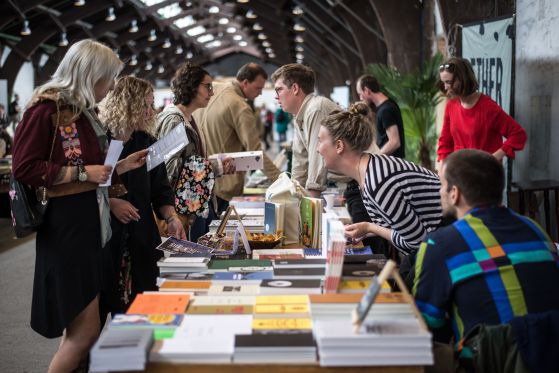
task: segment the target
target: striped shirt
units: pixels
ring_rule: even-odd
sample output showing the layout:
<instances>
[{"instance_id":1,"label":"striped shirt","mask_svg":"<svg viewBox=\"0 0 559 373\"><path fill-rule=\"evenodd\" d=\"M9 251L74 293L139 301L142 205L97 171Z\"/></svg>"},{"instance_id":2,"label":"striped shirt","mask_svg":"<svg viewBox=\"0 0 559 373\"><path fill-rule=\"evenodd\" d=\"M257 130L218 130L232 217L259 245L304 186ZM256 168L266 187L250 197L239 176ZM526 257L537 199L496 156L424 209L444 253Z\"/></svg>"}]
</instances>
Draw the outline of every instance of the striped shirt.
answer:
<instances>
[{"instance_id":1,"label":"striped shirt","mask_svg":"<svg viewBox=\"0 0 559 373\"><path fill-rule=\"evenodd\" d=\"M418 308L431 328L442 327L447 321L451 321L454 331L457 350L461 350L461 340L476 324L496 325L506 323L519 316L559 309L559 292L556 287L559 282L559 263L555 246L543 230L535 222L504 207L474 208L462 219L429 235L427 242L423 243L417 254L413 292Z\"/></svg>"},{"instance_id":2,"label":"striped shirt","mask_svg":"<svg viewBox=\"0 0 559 373\"><path fill-rule=\"evenodd\" d=\"M366 172L363 191L363 201L367 211L373 223L392 230L391 239L395 247L404 254L408 254L416 252L427 233L432 231L438 227L442 219L442 210L440 202L440 180L435 173L417 165L399 158L383 155L371 155Z\"/></svg>"}]
</instances>

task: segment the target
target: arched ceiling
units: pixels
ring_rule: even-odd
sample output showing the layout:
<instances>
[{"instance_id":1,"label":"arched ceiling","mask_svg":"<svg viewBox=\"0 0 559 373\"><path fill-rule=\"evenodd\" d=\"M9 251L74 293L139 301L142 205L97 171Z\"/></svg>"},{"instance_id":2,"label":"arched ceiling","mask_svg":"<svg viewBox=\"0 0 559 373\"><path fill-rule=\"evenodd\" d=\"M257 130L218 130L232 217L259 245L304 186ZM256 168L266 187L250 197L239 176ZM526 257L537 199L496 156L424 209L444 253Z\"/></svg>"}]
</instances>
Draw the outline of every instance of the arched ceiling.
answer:
<instances>
[{"instance_id":1,"label":"arched ceiling","mask_svg":"<svg viewBox=\"0 0 559 373\"><path fill-rule=\"evenodd\" d=\"M368 63L389 62L404 72L418 67L422 58L429 51L433 30L433 3L438 1L443 14L460 21L460 6L469 8L471 17L479 16L479 12L472 12L472 2L484 4L483 0L281 0L5 0L0 3L0 46L8 46L12 52L2 58L0 77L8 80L8 89L11 93L16 76L24 62L32 61L36 74L36 83L41 84L52 74L67 49L60 41L64 32L69 43L86 38L94 38L112 47L126 63L124 74L132 73L152 81L169 79L178 65L188 59L205 66L219 66L223 75L232 75L239 66L226 63L231 56L242 54L270 67L298 61L309 65L317 72L319 91L329 92L333 86L347 84L361 75ZM25 36L20 34L24 25L24 19L28 21L32 34ZM495 0L496 6L510 1Z\"/></svg>"}]
</instances>

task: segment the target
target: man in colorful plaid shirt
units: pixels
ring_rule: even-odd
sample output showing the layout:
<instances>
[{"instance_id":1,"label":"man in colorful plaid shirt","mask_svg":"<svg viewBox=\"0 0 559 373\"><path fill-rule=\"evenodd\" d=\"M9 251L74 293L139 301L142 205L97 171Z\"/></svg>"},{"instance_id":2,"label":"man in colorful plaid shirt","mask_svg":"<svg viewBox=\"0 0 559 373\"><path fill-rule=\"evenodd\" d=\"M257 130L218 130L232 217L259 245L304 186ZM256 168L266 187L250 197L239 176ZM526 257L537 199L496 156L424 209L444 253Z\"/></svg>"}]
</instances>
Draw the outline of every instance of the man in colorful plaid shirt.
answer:
<instances>
[{"instance_id":1,"label":"man in colorful plaid shirt","mask_svg":"<svg viewBox=\"0 0 559 373\"><path fill-rule=\"evenodd\" d=\"M439 173L441 181L440 191L443 214L454 215L458 220L453 224L435 231L429 235L418 251L413 291L418 307L428 324L434 331L450 321L454 332L455 349L460 351L462 338L477 324L495 325L507 323L518 316L559 309L559 262L555 245L541 227L532 220L501 205L504 176L502 164L489 154L478 150L461 150L447 156Z\"/></svg>"}]
</instances>

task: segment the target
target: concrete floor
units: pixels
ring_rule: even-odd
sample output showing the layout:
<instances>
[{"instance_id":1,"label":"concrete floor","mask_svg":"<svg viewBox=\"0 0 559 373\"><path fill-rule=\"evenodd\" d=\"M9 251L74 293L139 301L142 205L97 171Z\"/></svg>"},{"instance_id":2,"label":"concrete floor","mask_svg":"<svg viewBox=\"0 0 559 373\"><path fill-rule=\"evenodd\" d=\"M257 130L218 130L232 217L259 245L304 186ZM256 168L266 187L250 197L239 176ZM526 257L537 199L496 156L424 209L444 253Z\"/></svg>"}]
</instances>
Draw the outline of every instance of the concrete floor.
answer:
<instances>
[{"instance_id":1,"label":"concrete floor","mask_svg":"<svg viewBox=\"0 0 559 373\"><path fill-rule=\"evenodd\" d=\"M46 372L51 358L58 347L59 339L47 339L34 332L29 325L35 257L35 242L34 237L22 239L13 239L13 232L8 219L0 219L0 357L0 371L4 373Z\"/></svg>"}]
</instances>

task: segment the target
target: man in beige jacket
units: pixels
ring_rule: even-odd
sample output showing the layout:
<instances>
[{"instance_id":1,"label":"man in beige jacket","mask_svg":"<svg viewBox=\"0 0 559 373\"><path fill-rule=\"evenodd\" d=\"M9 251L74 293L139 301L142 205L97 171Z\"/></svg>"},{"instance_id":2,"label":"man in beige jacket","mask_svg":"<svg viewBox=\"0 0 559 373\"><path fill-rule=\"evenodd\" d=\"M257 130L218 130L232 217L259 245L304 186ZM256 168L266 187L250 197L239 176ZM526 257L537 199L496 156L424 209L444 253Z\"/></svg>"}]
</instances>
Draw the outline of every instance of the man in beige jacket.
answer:
<instances>
[{"instance_id":1,"label":"man in beige jacket","mask_svg":"<svg viewBox=\"0 0 559 373\"><path fill-rule=\"evenodd\" d=\"M248 63L241 67L234 81L221 84L214 84L215 92L207 107L194 113L195 119L200 125L206 139L207 149L208 154L262 150L260 139L260 131L257 124L257 115L249 103L261 94L268 75L262 67L254 63ZM218 201L218 214L225 209L232 197L242 195L246 173L237 173L232 175L226 175L216 180L215 190ZM264 172L271 181L275 181L280 172L270 159L264 153Z\"/></svg>"},{"instance_id":2,"label":"man in beige jacket","mask_svg":"<svg viewBox=\"0 0 559 373\"><path fill-rule=\"evenodd\" d=\"M296 180L314 197L320 197L321 192L326 189L327 180L346 183L351 179L330 172L325 168L322 157L317 153L318 139L318 133L322 122L333 110L340 110L339 106L330 99L314 94L315 76L314 72L311 68L301 64L290 64L282 66L272 74L272 78L278 101L284 111L294 115L294 123L295 131L293 141L292 178Z\"/></svg>"}]
</instances>

